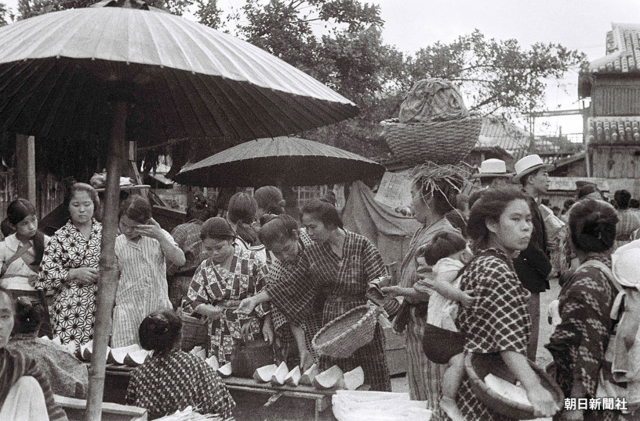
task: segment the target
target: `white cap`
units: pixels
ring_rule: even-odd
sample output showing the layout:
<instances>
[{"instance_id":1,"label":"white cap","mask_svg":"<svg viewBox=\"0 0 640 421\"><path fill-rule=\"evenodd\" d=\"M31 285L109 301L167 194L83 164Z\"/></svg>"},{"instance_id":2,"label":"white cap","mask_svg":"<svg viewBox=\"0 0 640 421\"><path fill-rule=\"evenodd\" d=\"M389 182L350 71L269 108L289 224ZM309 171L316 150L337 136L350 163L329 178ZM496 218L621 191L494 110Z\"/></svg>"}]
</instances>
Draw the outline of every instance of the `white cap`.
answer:
<instances>
[{"instance_id":1,"label":"white cap","mask_svg":"<svg viewBox=\"0 0 640 421\"><path fill-rule=\"evenodd\" d=\"M554 165L545 164L542 160L539 155L535 154L531 154L522 158L516 162L515 167L516 174L513 178L513 181L519 182L522 177L533 172L538 170L541 168L545 168L548 170L554 168Z\"/></svg>"}]
</instances>

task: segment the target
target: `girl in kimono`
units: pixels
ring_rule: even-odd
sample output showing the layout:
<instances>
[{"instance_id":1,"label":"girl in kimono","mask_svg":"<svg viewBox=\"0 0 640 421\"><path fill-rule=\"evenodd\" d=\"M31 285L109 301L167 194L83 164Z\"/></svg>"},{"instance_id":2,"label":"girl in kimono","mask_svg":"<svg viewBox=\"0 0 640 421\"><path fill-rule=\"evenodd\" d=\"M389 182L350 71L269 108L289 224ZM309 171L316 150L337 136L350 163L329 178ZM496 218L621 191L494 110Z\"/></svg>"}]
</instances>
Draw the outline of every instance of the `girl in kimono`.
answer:
<instances>
[{"instance_id":1,"label":"girl in kimono","mask_svg":"<svg viewBox=\"0 0 640 421\"><path fill-rule=\"evenodd\" d=\"M230 362L235 343L243 338L251 340L262 339L262 319L264 312L255 317L234 313L241 300L254 295L264 287L267 273L267 266L257 258L255 253L236 245L236 234L229 222L221 217L209 218L202 226L201 233L204 251L209 257L201 263L196 271L188 290L185 310L205 317L208 322L210 345L208 356L215 355L221 365Z\"/></svg>"},{"instance_id":2,"label":"girl in kimono","mask_svg":"<svg viewBox=\"0 0 640 421\"><path fill-rule=\"evenodd\" d=\"M121 205L119 221L120 234L115 240L115 250L120 276L113 315L113 332L111 342L112 347L122 347L140 343L138 329L144 318L154 311L173 308L168 295L168 286L166 276L166 259L181 267L185 262L184 254L167 231L163 230L152 217L150 203L142 196L132 196Z\"/></svg>"},{"instance_id":3,"label":"girl in kimono","mask_svg":"<svg viewBox=\"0 0 640 421\"><path fill-rule=\"evenodd\" d=\"M14 298L21 296L28 296L39 298L34 287L43 255L45 246L49 238L38 231L38 221L35 208L28 200L20 198L10 203L7 209L7 221L16 232L6 237L4 242L0 242L0 263L2 267L0 273L0 283L14 294Z\"/></svg>"},{"instance_id":4,"label":"girl in kimono","mask_svg":"<svg viewBox=\"0 0 640 421\"><path fill-rule=\"evenodd\" d=\"M305 322L319 297L323 297L322 321L323 325L350 310L366 303L365 292L370 282L386 274L386 270L380 254L373 244L365 237L345 230L341 219L335 206L325 200L313 200L302 209L302 222L314 243L305 248L296 267L291 270L286 279L270 284L258 297L244 302L238 311L249 313L259 304L270 299L289 321L299 326ZM372 341L355 351L353 355L340 358L321 356L320 363L321 371L337 364L345 372L361 366L365 374L365 383L371 385L371 390L384 391L391 391L390 376L384 349L384 336L381 328L378 324Z\"/></svg>"}]
</instances>

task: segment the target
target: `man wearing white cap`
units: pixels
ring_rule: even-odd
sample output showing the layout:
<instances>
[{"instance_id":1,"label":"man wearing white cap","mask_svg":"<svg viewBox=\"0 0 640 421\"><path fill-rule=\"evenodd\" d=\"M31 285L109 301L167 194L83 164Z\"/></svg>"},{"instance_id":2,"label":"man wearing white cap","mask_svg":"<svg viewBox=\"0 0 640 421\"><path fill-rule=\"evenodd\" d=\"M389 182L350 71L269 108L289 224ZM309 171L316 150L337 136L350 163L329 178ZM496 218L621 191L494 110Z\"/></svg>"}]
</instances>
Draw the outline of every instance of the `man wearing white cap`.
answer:
<instances>
[{"instance_id":1,"label":"man wearing white cap","mask_svg":"<svg viewBox=\"0 0 640 421\"><path fill-rule=\"evenodd\" d=\"M552 166L545 164L537 154L533 154L524 157L515 163L516 174L512 181L521 183L525 192L529 195L529 203L532 215L533 232L527 249L523 250L513 262L515 270L523 286L531 292L528 308L532 324L531 335L528 348L528 356L532 361L536 360L539 331L540 309L540 293L550 288L547 278L552 268L547 247L547 236L542 216L539 209L539 202L541 194L546 194L549 186L549 180L548 171Z\"/></svg>"},{"instance_id":2,"label":"man wearing white cap","mask_svg":"<svg viewBox=\"0 0 640 421\"><path fill-rule=\"evenodd\" d=\"M472 175L472 178L479 179L483 188L496 188L511 184L511 178L513 177L513 173L508 173L506 169L506 165L504 161L499 159L491 158L481 162L478 172Z\"/></svg>"}]
</instances>

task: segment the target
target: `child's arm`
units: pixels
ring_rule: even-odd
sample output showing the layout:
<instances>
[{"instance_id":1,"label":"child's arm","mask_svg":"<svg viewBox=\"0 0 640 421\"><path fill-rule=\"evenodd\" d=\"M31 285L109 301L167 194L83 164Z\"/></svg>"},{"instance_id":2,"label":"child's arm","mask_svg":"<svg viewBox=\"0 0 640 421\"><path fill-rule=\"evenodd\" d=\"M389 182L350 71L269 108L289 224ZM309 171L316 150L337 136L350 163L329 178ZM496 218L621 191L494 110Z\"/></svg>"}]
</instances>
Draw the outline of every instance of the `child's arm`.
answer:
<instances>
[{"instance_id":1,"label":"child's arm","mask_svg":"<svg viewBox=\"0 0 640 421\"><path fill-rule=\"evenodd\" d=\"M402 296L416 299L421 301L425 301L429 299L429 294L417 291L413 288L405 288L397 286L390 286L381 288L381 291L385 294L389 295L393 297L398 296Z\"/></svg>"},{"instance_id":2,"label":"child's arm","mask_svg":"<svg viewBox=\"0 0 640 421\"><path fill-rule=\"evenodd\" d=\"M472 297L465 292L452 285L452 283L457 274L454 270L437 275L439 276L431 282L431 287L437 292L444 297L454 301L460 302L463 306L467 307L471 306L473 302Z\"/></svg>"}]
</instances>

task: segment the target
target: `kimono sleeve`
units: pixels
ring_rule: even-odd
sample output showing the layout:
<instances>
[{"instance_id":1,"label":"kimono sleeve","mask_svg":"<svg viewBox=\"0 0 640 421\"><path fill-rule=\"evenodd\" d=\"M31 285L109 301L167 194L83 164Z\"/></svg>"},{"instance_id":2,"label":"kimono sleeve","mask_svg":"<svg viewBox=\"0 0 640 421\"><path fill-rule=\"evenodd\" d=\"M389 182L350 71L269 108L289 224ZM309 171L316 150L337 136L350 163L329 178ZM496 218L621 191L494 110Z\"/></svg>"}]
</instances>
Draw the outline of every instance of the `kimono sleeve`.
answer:
<instances>
[{"instance_id":1,"label":"kimono sleeve","mask_svg":"<svg viewBox=\"0 0 640 421\"><path fill-rule=\"evenodd\" d=\"M24 375L27 376L31 376L37 380L43 392L50 421L67 421L66 413L63 410L55 401L53 392L51 388L51 384L46 374L40 369L35 360L29 360L29 366Z\"/></svg>"},{"instance_id":2,"label":"kimono sleeve","mask_svg":"<svg viewBox=\"0 0 640 421\"><path fill-rule=\"evenodd\" d=\"M184 310L189 313L193 313L196 307L201 304L213 304L223 298L223 292L214 268L210 269L208 261L206 260L200 264L193 277L189 286L185 303Z\"/></svg>"},{"instance_id":3,"label":"kimono sleeve","mask_svg":"<svg viewBox=\"0 0 640 421\"><path fill-rule=\"evenodd\" d=\"M269 270L267 265L256 257L253 261L252 275L255 280L255 285L254 294L262 291L265 287L267 283ZM259 317L263 317L270 312L271 306L269 302L258 305L254 310Z\"/></svg>"},{"instance_id":4,"label":"kimono sleeve","mask_svg":"<svg viewBox=\"0 0 640 421\"><path fill-rule=\"evenodd\" d=\"M369 240L365 238L362 250L362 259L365 276L367 283L372 281L382 276L387 275L387 271L382 258L378 250Z\"/></svg>"},{"instance_id":5,"label":"kimono sleeve","mask_svg":"<svg viewBox=\"0 0 640 421\"><path fill-rule=\"evenodd\" d=\"M35 286L38 289L52 290L57 289L66 281L69 273L66 260L64 247L58 237L54 235L45 248L38 276L38 280Z\"/></svg>"},{"instance_id":6,"label":"kimono sleeve","mask_svg":"<svg viewBox=\"0 0 640 421\"><path fill-rule=\"evenodd\" d=\"M279 282L267 285L265 289L269 296L273 305L292 323L299 326L303 324L307 316L312 312L315 305L315 299L319 292L317 284L313 282L310 272L310 261L305 252L301 257L297 265Z\"/></svg>"}]
</instances>

